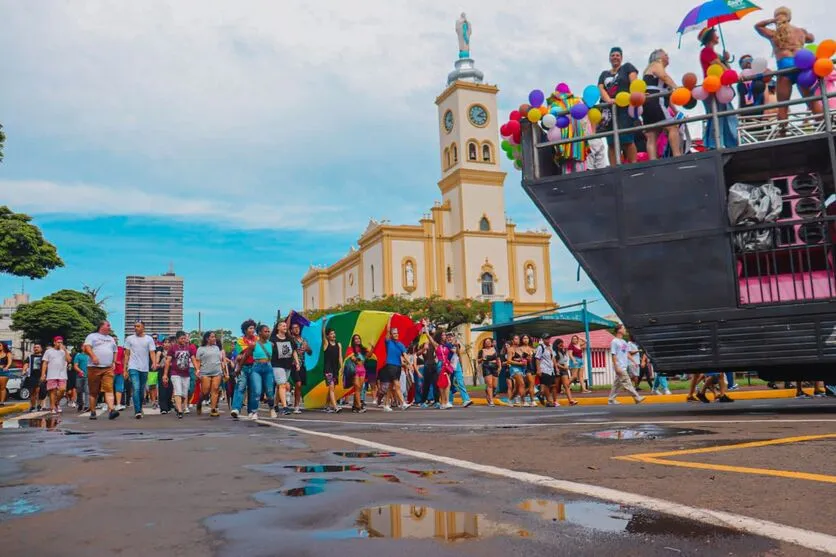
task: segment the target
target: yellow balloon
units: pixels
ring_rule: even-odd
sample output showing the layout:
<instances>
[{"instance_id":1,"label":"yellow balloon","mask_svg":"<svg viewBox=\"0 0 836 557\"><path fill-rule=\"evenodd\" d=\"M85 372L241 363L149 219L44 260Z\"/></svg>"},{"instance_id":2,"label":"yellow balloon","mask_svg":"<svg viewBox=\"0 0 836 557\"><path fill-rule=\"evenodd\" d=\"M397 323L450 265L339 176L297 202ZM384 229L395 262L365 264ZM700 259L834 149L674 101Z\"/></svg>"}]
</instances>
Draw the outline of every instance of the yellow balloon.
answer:
<instances>
[{"instance_id":1,"label":"yellow balloon","mask_svg":"<svg viewBox=\"0 0 836 557\"><path fill-rule=\"evenodd\" d=\"M713 64L708 68L707 73L708 76L714 76L721 77L725 70L724 67L719 64Z\"/></svg>"},{"instance_id":2,"label":"yellow balloon","mask_svg":"<svg viewBox=\"0 0 836 557\"><path fill-rule=\"evenodd\" d=\"M637 79L630 83L630 93L645 93L647 90L647 85L645 81L641 79Z\"/></svg>"},{"instance_id":3,"label":"yellow balloon","mask_svg":"<svg viewBox=\"0 0 836 557\"><path fill-rule=\"evenodd\" d=\"M617 94L615 98L615 104L618 106L623 108L629 106L630 102L630 93L621 91Z\"/></svg>"},{"instance_id":4,"label":"yellow balloon","mask_svg":"<svg viewBox=\"0 0 836 557\"><path fill-rule=\"evenodd\" d=\"M596 108L591 108L588 112L587 116L589 120L593 125L597 125L602 119L602 114L600 110Z\"/></svg>"},{"instance_id":5,"label":"yellow balloon","mask_svg":"<svg viewBox=\"0 0 836 557\"><path fill-rule=\"evenodd\" d=\"M531 108L527 115L528 120L533 123L538 122L542 118L542 114L539 108Z\"/></svg>"}]
</instances>

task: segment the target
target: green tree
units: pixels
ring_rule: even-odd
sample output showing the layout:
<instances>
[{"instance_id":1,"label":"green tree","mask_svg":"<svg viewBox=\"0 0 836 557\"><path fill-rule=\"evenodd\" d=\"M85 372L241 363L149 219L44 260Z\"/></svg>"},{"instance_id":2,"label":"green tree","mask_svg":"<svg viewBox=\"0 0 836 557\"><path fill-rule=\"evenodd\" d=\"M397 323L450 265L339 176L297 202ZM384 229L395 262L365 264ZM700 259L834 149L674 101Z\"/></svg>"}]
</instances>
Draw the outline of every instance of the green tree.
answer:
<instances>
[{"instance_id":1,"label":"green tree","mask_svg":"<svg viewBox=\"0 0 836 557\"><path fill-rule=\"evenodd\" d=\"M371 300L358 300L323 310L304 312L308 319L315 320L325 315L343 312L369 310L399 313L408 316L416 321L426 319L433 324L449 329L465 324L478 324L483 322L490 313L490 306L488 302L471 299L463 299L449 300L436 296L428 298L409 298L397 296L390 296Z\"/></svg>"},{"instance_id":2,"label":"green tree","mask_svg":"<svg viewBox=\"0 0 836 557\"><path fill-rule=\"evenodd\" d=\"M53 338L58 335L64 336L66 344L77 347L81 345L85 337L94 330L93 324L81 315L79 311L68 302L54 299L43 299L19 307L12 316L12 329L21 331L26 339L46 345L51 344Z\"/></svg>"},{"instance_id":3,"label":"green tree","mask_svg":"<svg viewBox=\"0 0 836 557\"><path fill-rule=\"evenodd\" d=\"M30 222L32 218L25 214L12 212L7 206L0 206L0 272L22 277L27 277L32 279L43 278L53 269L64 266L62 259L58 256L56 247L52 244L45 240L39 228Z\"/></svg>"},{"instance_id":4,"label":"green tree","mask_svg":"<svg viewBox=\"0 0 836 557\"><path fill-rule=\"evenodd\" d=\"M65 302L72 306L83 317L91 324L93 328L90 332L96 328L101 321L107 319L107 313L104 309L92 294L86 291L82 292L68 289L64 289L56 292L45 297L44 300L49 300Z\"/></svg>"}]
</instances>

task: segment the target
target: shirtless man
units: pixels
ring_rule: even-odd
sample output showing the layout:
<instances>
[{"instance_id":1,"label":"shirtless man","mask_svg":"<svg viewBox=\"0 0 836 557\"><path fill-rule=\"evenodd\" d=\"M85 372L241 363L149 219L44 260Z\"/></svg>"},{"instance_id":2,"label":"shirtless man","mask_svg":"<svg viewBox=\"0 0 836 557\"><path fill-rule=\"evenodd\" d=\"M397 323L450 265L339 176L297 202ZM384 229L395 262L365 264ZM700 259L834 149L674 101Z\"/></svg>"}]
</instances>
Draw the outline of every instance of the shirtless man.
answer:
<instances>
[{"instance_id":1,"label":"shirtless man","mask_svg":"<svg viewBox=\"0 0 836 557\"><path fill-rule=\"evenodd\" d=\"M790 22L792 17L791 10L786 7L780 7L775 10L773 19L761 21L755 25L756 32L771 42L779 70L794 67L794 55L807 44L815 40L814 36L805 29L793 26ZM792 94L792 87L797 83L798 71L778 76L777 89L777 98L779 102L789 100ZM807 104L814 114L819 114L824 110L820 101L812 101ZM788 106L778 108L778 121L786 121L788 114ZM804 97L810 94L809 90L798 88ZM775 29L771 29L767 26L775 24ZM787 127L785 122L781 124L782 128Z\"/></svg>"}]
</instances>

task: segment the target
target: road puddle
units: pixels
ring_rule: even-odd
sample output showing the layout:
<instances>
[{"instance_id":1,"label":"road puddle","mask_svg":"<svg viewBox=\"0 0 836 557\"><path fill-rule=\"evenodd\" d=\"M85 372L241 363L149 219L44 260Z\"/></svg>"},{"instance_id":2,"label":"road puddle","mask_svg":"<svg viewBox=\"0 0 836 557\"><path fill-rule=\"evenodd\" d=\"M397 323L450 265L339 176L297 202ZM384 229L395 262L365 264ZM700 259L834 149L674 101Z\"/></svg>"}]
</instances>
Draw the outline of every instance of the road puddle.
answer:
<instances>
[{"instance_id":1,"label":"road puddle","mask_svg":"<svg viewBox=\"0 0 836 557\"><path fill-rule=\"evenodd\" d=\"M74 501L70 486L30 485L22 485L20 486L0 487L0 522L11 519L24 517L43 512L57 510L71 506Z\"/></svg>"},{"instance_id":2,"label":"road puddle","mask_svg":"<svg viewBox=\"0 0 836 557\"><path fill-rule=\"evenodd\" d=\"M397 539L433 539L445 542L453 542L499 536L522 537L530 537L529 532L515 525L493 521L485 515L467 512L441 510L430 507L411 504L394 504L361 509L356 524L359 529L358 537Z\"/></svg>"},{"instance_id":3,"label":"road puddle","mask_svg":"<svg viewBox=\"0 0 836 557\"><path fill-rule=\"evenodd\" d=\"M373 476L383 479L388 482L391 483L401 483L400 479L396 476L392 474L373 474Z\"/></svg>"},{"instance_id":4,"label":"road puddle","mask_svg":"<svg viewBox=\"0 0 836 557\"><path fill-rule=\"evenodd\" d=\"M385 452L371 451L367 452L355 451L337 451L332 454L342 457L358 459L375 458L390 458L396 456L396 453L392 452Z\"/></svg>"},{"instance_id":5,"label":"road puddle","mask_svg":"<svg viewBox=\"0 0 836 557\"><path fill-rule=\"evenodd\" d=\"M434 470L407 470L408 473L418 476L422 478L431 478L438 475L444 474L444 471Z\"/></svg>"},{"instance_id":6,"label":"road puddle","mask_svg":"<svg viewBox=\"0 0 836 557\"><path fill-rule=\"evenodd\" d=\"M5 429L41 429L51 431L55 430L61 422L61 419L57 416L46 416L38 418L12 419L5 420L0 424L0 428Z\"/></svg>"},{"instance_id":7,"label":"road puddle","mask_svg":"<svg viewBox=\"0 0 836 557\"><path fill-rule=\"evenodd\" d=\"M647 440L666 439L692 435L704 435L713 434L714 432L705 430L682 428L663 427L652 425L645 425L632 428L626 428L610 429L580 434L585 437L591 437L595 439L608 440L637 440L642 439Z\"/></svg>"},{"instance_id":8,"label":"road puddle","mask_svg":"<svg viewBox=\"0 0 836 557\"><path fill-rule=\"evenodd\" d=\"M362 466L352 465L303 465L299 466L295 465L288 465L283 467L292 470L297 473L311 474L322 473L334 473L360 471L366 469Z\"/></svg>"},{"instance_id":9,"label":"road puddle","mask_svg":"<svg viewBox=\"0 0 836 557\"><path fill-rule=\"evenodd\" d=\"M667 535L683 538L691 538L707 536L738 536L737 532L713 526L707 527L700 523L656 513L637 508L602 502L590 501L577 501L565 502L537 499L530 499L518 504L519 509L539 515L541 519L555 523L564 522L603 532L651 535Z\"/></svg>"},{"instance_id":10,"label":"road puddle","mask_svg":"<svg viewBox=\"0 0 836 557\"><path fill-rule=\"evenodd\" d=\"M315 495L323 493L325 490L324 486L316 485L310 485L301 487L293 488L281 491L282 495L290 497L303 497Z\"/></svg>"}]
</instances>

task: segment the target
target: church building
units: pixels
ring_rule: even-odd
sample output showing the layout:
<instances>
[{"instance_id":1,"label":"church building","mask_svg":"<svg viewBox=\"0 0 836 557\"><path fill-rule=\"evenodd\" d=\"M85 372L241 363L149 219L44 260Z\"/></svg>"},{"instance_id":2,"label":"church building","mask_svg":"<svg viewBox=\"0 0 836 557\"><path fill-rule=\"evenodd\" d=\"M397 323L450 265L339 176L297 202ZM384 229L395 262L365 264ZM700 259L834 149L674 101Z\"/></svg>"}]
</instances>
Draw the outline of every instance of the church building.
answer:
<instances>
[{"instance_id":1,"label":"church building","mask_svg":"<svg viewBox=\"0 0 836 557\"><path fill-rule=\"evenodd\" d=\"M413 297L476 298L488 301L509 300L514 302L515 314L554 309L550 267L550 233L543 231L521 231L506 217L504 201L505 172L501 170L496 86L483 83L483 73L476 68L472 59L466 57L456 61L455 70L448 75L448 85L435 100L438 110L440 180L438 184L441 198L416 224L393 225L386 221L372 220L345 256L329 266L312 266L302 279L304 310L327 309L355 299L371 299L393 295Z\"/></svg>"}]
</instances>

